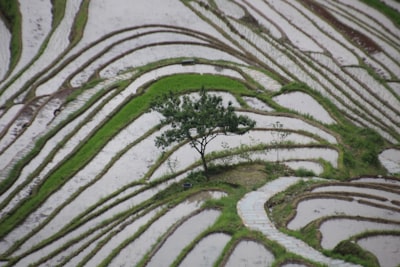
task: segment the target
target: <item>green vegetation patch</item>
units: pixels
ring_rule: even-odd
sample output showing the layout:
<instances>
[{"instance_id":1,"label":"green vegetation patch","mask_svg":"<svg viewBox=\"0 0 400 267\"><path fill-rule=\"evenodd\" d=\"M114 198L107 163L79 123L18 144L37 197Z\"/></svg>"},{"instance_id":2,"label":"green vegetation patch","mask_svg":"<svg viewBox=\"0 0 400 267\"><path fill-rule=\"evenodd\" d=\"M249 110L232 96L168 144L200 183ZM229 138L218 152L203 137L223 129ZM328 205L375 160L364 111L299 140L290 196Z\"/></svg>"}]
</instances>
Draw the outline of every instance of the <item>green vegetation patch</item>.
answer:
<instances>
[{"instance_id":1,"label":"green vegetation patch","mask_svg":"<svg viewBox=\"0 0 400 267\"><path fill-rule=\"evenodd\" d=\"M400 17L399 12L387 5L383 2L379 0L363 0L361 1L379 11L392 20L394 24L398 27L400 27Z\"/></svg>"},{"instance_id":2,"label":"green vegetation patch","mask_svg":"<svg viewBox=\"0 0 400 267\"><path fill-rule=\"evenodd\" d=\"M21 34L22 28L22 18L19 10L19 6L18 1L0 0L0 17L4 17L5 22L11 33L11 41L10 48L11 52L10 69L12 69L17 63L21 54L22 48Z\"/></svg>"},{"instance_id":3,"label":"green vegetation patch","mask_svg":"<svg viewBox=\"0 0 400 267\"><path fill-rule=\"evenodd\" d=\"M361 266L370 267L375 267L380 266L378 261L376 257L371 253L362 249L359 245L354 242L349 240L345 240L345 241L340 242L334 249L332 253L327 253L331 256L334 256L342 258L347 261L357 263L363 265Z\"/></svg>"}]
</instances>

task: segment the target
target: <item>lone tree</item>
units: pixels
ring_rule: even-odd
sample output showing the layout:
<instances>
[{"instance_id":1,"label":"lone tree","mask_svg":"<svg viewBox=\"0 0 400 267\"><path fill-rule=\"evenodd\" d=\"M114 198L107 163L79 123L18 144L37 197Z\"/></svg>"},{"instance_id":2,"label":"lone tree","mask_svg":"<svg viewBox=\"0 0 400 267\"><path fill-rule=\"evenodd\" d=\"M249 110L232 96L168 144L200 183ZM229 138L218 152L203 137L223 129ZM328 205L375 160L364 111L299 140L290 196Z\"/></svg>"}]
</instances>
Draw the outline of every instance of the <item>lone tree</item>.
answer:
<instances>
[{"instance_id":1,"label":"lone tree","mask_svg":"<svg viewBox=\"0 0 400 267\"><path fill-rule=\"evenodd\" d=\"M157 137L155 143L157 147L166 148L175 142L188 141L193 148L200 154L205 174L208 178L208 168L205 156L207 145L219 135L238 134L243 134L247 132L255 126L255 122L248 117L241 115L239 116L235 113L231 101L226 108L222 102L222 98L208 93L203 87L200 92L200 98L185 96L179 97L171 92L161 97L154 102L152 106L152 110L157 111L164 116L162 123L170 124L172 128L167 130L161 135Z\"/></svg>"}]
</instances>

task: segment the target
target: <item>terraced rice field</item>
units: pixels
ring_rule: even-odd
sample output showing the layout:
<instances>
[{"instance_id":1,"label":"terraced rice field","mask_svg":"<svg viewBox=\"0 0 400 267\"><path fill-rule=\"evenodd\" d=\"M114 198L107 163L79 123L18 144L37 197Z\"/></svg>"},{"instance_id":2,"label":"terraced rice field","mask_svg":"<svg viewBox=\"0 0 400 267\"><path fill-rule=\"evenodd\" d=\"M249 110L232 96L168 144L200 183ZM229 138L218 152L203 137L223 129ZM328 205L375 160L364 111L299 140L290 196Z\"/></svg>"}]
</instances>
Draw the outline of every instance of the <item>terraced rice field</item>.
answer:
<instances>
[{"instance_id":1,"label":"terraced rice field","mask_svg":"<svg viewBox=\"0 0 400 267\"><path fill-rule=\"evenodd\" d=\"M397 0L338 0L59 0L0 0L0 266L364 266L397 267L400 263L400 4ZM187 143L176 143L164 150L156 146L155 139L170 127L161 123L162 115L151 110L151 101L170 91L195 98L201 87L223 99L224 105L232 104L238 114L248 116L256 122L255 128L243 135L220 135L209 144L206 156L211 168L209 180L204 176L198 153Z\"/></svg>"}]
</instances>

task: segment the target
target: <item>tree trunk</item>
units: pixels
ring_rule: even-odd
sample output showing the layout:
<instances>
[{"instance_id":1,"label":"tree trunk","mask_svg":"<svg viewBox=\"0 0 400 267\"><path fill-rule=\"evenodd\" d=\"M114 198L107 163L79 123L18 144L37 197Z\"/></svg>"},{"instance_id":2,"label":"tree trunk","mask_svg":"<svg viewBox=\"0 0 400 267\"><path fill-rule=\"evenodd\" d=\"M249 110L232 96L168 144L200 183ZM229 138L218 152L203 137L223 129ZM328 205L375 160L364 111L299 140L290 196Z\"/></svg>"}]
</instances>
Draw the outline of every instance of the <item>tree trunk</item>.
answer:
<instances>
[{"instance_id":1,"label":"tree trunk","mask_svg":"<svg viewBox=\"0 0 400 267\"><path fill-rule=\"evenodd\" d=\"M203 165L205 175L208 181L209 179L208 168L204 153L201 153L201 158Z\"/></svg>"}]
</instances>

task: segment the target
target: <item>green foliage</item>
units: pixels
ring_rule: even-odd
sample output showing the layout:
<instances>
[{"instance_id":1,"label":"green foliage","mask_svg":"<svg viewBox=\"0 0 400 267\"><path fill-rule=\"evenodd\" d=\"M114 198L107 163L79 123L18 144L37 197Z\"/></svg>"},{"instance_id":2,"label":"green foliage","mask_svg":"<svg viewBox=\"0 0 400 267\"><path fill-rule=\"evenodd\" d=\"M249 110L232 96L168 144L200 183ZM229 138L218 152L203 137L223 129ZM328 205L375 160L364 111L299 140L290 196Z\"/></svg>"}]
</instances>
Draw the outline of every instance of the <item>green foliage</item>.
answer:
<instances>
[{"instance_id":1,"label":"green foliage","mask_svg":"<svg viewBox=\"0 0 400 267\"><path fill-rule=\"evenodd\" d=\"M286 176L293 175L293 173L289 168L282 164L271 162L266 162L265 165L265 171L267 174L269 178L276 178L280 176Z\"/></svg>"},{"instance_id":2,"label":"green foliage","mask_svg":"<svg viewBox=\"0 0 400 267\"><path fill-rule=\"evenodd\" d=\"M346 167L350 168L354 168L356 165L356 161L351 153L350 154L348 150L345 150L343 154L343 162Z\"/></svg>"},{"instance_id":3,"label":"green foliage","mask_svg":"<svg viewBox=\"0 0 400 267\"><path fill-rule=\"evenodd\" d=\"M372 175L381 174L386 172L381 165L378 158L379 153L388 145L383 138L378 133L371 129L365 128L360 128L350 124L346 123L342 124L331 125L330 128L341 136L341 143L339 146L341 153L341 159L343 164L340 164L339 169L335 169L325 170L323 177L326 177L340 179L367 174Z\"/></svg>"},{"instance_id":4,"label":"green foliage","mask_svg":"<svg viewBox=\"0 0 400 267\"><path fill-rule=\"evenodd\" d=\"M357 263L367 267L374 267L379 266L379 263L374 255L364 250L354 242L347 240L341 242L334 248L333 253L341 255L345 260Z\"/></svg>"},{"instance_id":5,"label":"green foliage","mask_svg":"<svg viewBox=\"0 0 400 267\"><path fill-rule=\"evenodd\" d=\"M79 12L78 13L75 18L74 24L72 27L71 33L70 34L69 39L71 43L75 43L79 41L82 37L88 17L88 10L90 1L88 0L84 0L80 6Z\"/></svg>"},{"instance_id":6,"label":"green foliage","mask_svg":"<svg viewBox=\"0 0 400 267\"><path fill-rule=\"evenodd\" d=\"M52 7L52 11L53 17L52 26L55 27L60 23L65 13L66 1L68 0L51 0L53 6Z\"/></svg>"},{"instance_id":7,"label":"green foliage","mask_svg":"<svg viewBox=\"0 0 400 267\"><path fill-rule=\"evenodd\" d=\"M311 170L306 169L302 167L296 170L295 171L295 176L302 177L313 177L317 175Z\"/></svg>"},{"instance_id":8,"label":"green foliage","mask_svg":"<svg viewBox=\"0 0 400 267\"><path fill-rule=\"evenodd\" d=\"M0 0L0 11L1 13L4 17L8 25L13 25L13 23L18 19L16 18L18 15L18 1L2 0Z\"/></svg>"},{"instance_id":9,"label":"green foliage","mask_svg":"<svg viewBox=\"0 0 400 267\"><path fill-rule=\"evenodd\" d=\"M346 155L346 163L354 164L354 162L348 158L355 156L361 158L362 163L367 165L371 165L376 167L380 165L379 164L378 155L384 144L384 141L382 137L371 129L364 128L362 129L358 128L354 133L345 134L344 137L345 141L350 145L350 151L346 152L351 154Z\"/></svg>"},{"instance_id":10,"label":"green foliage","mask_svg":"<svg viewBox=\"0 0 400 267\"><path fill-rule=\"evenodd\" d=\"M247 88L243 83L239 81L225 76L206 74L201 75L197 74L183 74L179 75L174 75L158 80L150 86L156 91L165 92L166 87L167 88L174 92L188 91L192 90L193 91L198 90L198 88L204 87L205 89L212 88L216 90L224 89L228 90L232 93L248 93L250 92Z\"/></svg>"},{"instance_id":11,"label":"green foliage","mask_svg":"<svg viewBox=\"0 0 400 267\"><path fill-rule=\"evenodd\" d=\"M21 43L21 15L19 11L19 6L18 1L10 0L0 0L0 17L4 17L5 23L10 30L12 34L10 47L11 53L11 63L10 61L11 68L16 65L20 56L22 44Z\"/></svg>"},{"instance_id":12,"label":"green foliage","mask_svg":"<svg viewBox=\"0 0 400 267\"><path fill-rule=\"evenodd\" d=\"M231 133L236 134L243 134L247 132L255 126L255 122L246 116L236 114L231 102L226 108L223 104L221 97L209 94L205 91L204 86L200 92L200 99L187 96L179 97L178 95L171 92L158 98L152 105L152 110L161 113L164 117L161 123L168 124L173 128L167 130L160 136L156 138L156 146L165 148L176 142L188 141L193 148L200 154L206 176L208 173L208 169L205 157L206 148L209 143L219 135Z\"/></svg>"},{"instance_id":13,"label":"green foliage","mask_svg":"<svg viewBox=\"0 0 400 267\"><path fill-rule=\"evenodd\" d=\"M361 1L372 7L376 9L385 15L390 19L394 22L393 23L397 25L397 27L400 27L400 17L399 12L387 5L383 2L379 0L363 0Z\"/></svg>"}]
</instances>

